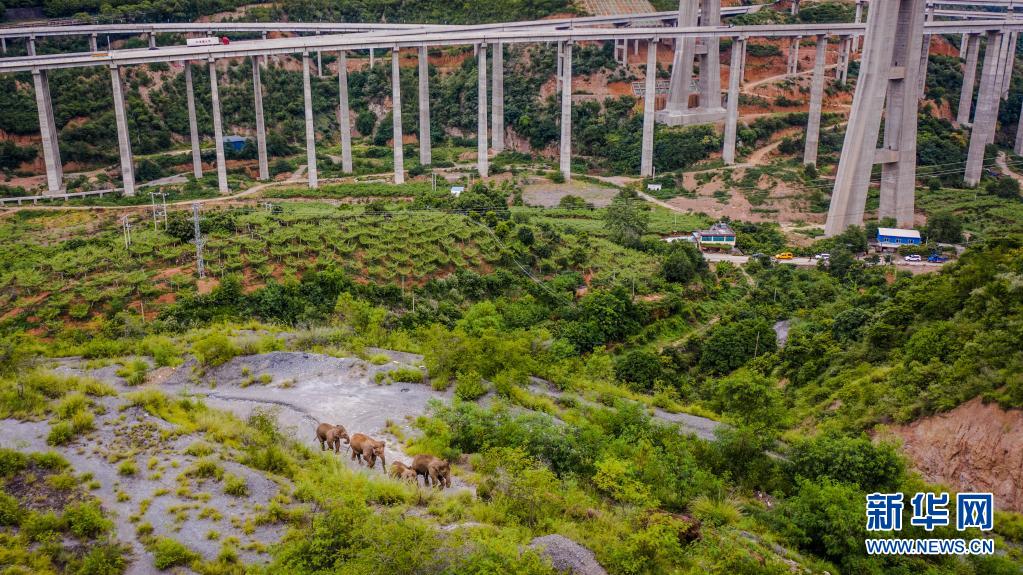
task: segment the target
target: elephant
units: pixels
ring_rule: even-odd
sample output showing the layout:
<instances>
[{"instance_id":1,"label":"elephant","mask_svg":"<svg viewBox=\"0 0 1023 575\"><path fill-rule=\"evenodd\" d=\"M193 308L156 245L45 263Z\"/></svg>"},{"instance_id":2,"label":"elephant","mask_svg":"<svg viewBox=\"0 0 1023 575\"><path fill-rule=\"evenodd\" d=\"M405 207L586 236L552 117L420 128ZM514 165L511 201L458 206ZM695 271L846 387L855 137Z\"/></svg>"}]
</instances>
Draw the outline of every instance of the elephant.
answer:
<instances>
[{"instance_id":1,"label":"elephant","mask_svg":"<svg viewBox=\"0 0 1023 575\"><path fill-rule=\"evenodd\" d=\"M337 453L339 453L342 439L346 444L350 444L350 439L344 427L340 425L333 425L326 423L321 423L316 430L317 438L321 446L321 451L332 448Z\"/></svg>"},{"instance_id":2,"label":"elephant","mask_svg":"<svg viewBox=\"0 0 1023 575\"><path fill-rule=\"evenodd\" d=\"M422 474L426 486L430 487L432 479L433 486L438 486L442 489L446 487L451 488L451 476L450 464L446 461L431 455L420 454L414 457L412 464L412 469L417 473L417 477Z\"/></svg>"},{"instance_id":3,"label":"elephant","mask_svg":"<svg viewBox=\"0 0 1023 575\"><path fill-rule=\"evenodd\" d=\"M376 440L360 433L356 433L350 438L351 454L351 458L362 463L364 459L370 468L374 468L377 457L381 460L382 468L386 470L385 450L385 442L381 440Z\"/></svg>"},{"instance_id":4,"label":"elephant","mask_svg":"<svg viewBox=\"0 0 1023 575\"><path fill-rule=\"evenodd\" d=\"M418 476L415 471L415 470L399 461L392 463L390 474L393 478L407 481L418 485Z\"/></svg>"}]
</instances>

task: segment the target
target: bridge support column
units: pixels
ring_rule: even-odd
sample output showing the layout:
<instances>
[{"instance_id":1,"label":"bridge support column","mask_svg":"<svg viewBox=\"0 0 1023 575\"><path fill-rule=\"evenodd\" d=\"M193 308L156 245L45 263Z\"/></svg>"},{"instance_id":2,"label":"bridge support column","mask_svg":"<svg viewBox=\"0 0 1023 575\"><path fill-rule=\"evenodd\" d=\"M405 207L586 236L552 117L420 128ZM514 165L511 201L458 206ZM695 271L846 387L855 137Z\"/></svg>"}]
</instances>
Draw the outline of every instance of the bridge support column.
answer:
<instances>
[{"instance_id":1,"label":"bridge support column","mask_svg":"<svg viewBox=\"0 0 1023 575\"><path fill-rule=\"evenodd\" d=\"M1007 34L1008 38L1008 47L1007 60L1003 77L1001 96L1002 99L1007 98L1011 84L1011 78L1014 71L1014 66L1016 51L1018 40L1018 32L1011 32Z\"/></svg>"},{"instance_id":2,"label":"bridge support column","mask_svg":"<svg viewBox=\"0 0 1023 575\"><path fill-rule=\"evenodd\" d=\"M323 78L322 51L318 50L316 51L317 65L317 75L319 78ZM319 37L320 33L318 30L315 35Z\"/></svg>"},{"instance_id":3,"label":"bridge support column","mask_svg":"<svg viewBox=\"0 0 1023 575\"><path fill-rule=\"evenodd\" d=\"M403 145L400 82L399 51L397 45L391 50L392 84L392 121L393 132L394 176L396 184L403 184L405 180L403 160Z\"/></svg>"},{"instance_id":4,"label":"bridge support column","mask_svg":"<svg viewBox=\"0 0 1023 575\"><path fill-rule=\"evenodd\" d=\"M799 0L792 0L791 3L791 15L795 16L799 14L800 3Z\"/></svg>"},{"instance_id":5,"label":"bridge support column","mask_svg":"<svg viewBox=\"0 0 1023 575\"><path fill-rule=\"evenodd\" d=\"M265 70L268 66L269 56L264 56L260 58L261 65ZM262 40L266 40L268 37L268 33L262 30L261 35Z\"/></svg>"},{"instance_id":6,"label":"bridge support column","mask_svg":"<svg viewBox=\"0 0 1023 575\"><path fill-rule=\"evenodd\" d=\"M1018 124L1015 138L1014 147L1013 149L1015 154L1019 155L1023 155L1023 115L1021 115L1021 119ZM1023 114L1023 111L1020 112Z\"/></svg>"},{"instance_id":7,"label":"bridge support column","mask_svg":"<svg viewBox=\"0 0 1023 575\"><path fill-rule=\"evenodd\" d=\"M200 145L200 138L198 130L193 84L192 71L190 63L185 60L184 65L187 107L189 122L191 146L193 165L193 174L196 179L202 178L203 172Z\"/></svg>"},{"instance_id":8,"label":"bridge support column","mask_svg":"<svg viewBox=\"0 0 1023 575\"><path fill-rule=\"evenodd\" d=\"M851 36L845 36L842 40L842 49L839 57L840 59L836 74L836 79L843 84L848 83L848 71L852 50L852 46L855 38Z\"/></svg>"},{"instance_id":9,"label":"bridge support column","mask_svg":"<svg viewBox=\"0 0 1023 575\"><path fill-rule=\"evenodd\" d=\"M826 50L828 41L827 36L821 34L816 37L816 48L814 69L811 82L808 121L806 130L804 156L803 164L816 166L820 136L820 125L821 121L825 75Z\"/></svg>"},{"instance_id":10,"label":"bridge support column","mask_svg":"<svg viewBox=\"0 0 1023 575\"><path fill-rule=\"evenodd\" d=\"M797 36L791 39L788 60L787 75L796 75L799 71L799 50L802 37L801 36Z\"/></svg>"},{"instance_id":11,"label":"bridge support column","mask_svg":"<svg viewBox=\"0 0 1023 575\"><path fill-rule=\"evenodd\" d=\"M308 52L303 52L302 56L303 72L303 89L306 143L308 187L312 189L318 188L318 177L316 151L315 131L310 74L310 56Z\"/></svg>"},{"instance_id":12,"label":"bridge support column","mask_svg":"<svg viewBox=\"0 0 1023 575\"><path fill-rule=\"evenodd\" d=\"M369 52L370 68L373 68L375 65L375 49L370 47Z\"/></svg>"},{"instance_id":13,"label":"bridge support column","mask_svg":"<svg viewBox=\"0 0 1023 575\"><path fill-rule=\"evenodd\" d=\"M966 58L967 47L969 38L970 38L971 34L967 33L963 33L961 36L961 40L959 48L959 57L961 60Z\"/></svg>"},{"instance_id":14,"label":"bridge support column","mask_svg":"<svg viewBox=\"0 0 1023 575\"><path fill-rule=\"evenodd\" d=\"M45 70L33 70L32 74L33 78L38 112L42 148L47 180L47 194L60 194L64 190L62 167L56 126L52 108L52 103L47 73Z\"/></svg>"},{"instance_id":15,"label":"bridge support column","mask_svg":"<svg viewBox=\"0 0 1023 575\"><path fill-rule=\"evenodd\" d=\"M343 173L353 173L353 166L351 140L351 115L349 101L347 65L347 52L342 50L338 52L339 110L339 128L341 133L342 167Z\"/></svg>"},{"instance_id":16,"label":"bridge support column","mask_svg":"<svg viewBox=\"0 0 1023 575\"><path fill-rule=\"evenodd\" d=\"M727 112L724 130L722 158L726 165L733 165L735 161L737 138L738 106L740 93L740 86L742 75L742 68L746 50L747 38L737 38L732 42L729 75L729 83L726 107Z\"/></svg>"},{"instance_id":17,"label":"bridge support column","mask_svg":"<svg viewBox=\"0 0 1023 575\"><path fill-rule=\"evenodd\" d=\"M418 85L419 107L419 130L420 164L424 166L432 165L432 149L430 115L428 52L426 46L420 46L418 54Z\"/></svg>"},{"instance_id":18,"label":"bridge support column","mask_svg":"<svg viewBox=\"0 0 1023 575\"><path fill-rule=\"evenodd\" d=\"M640 174L644 177L653 177L653 153L655 122L656 85L656 70L657 40L653 39L647 42L647 60L645 72L642 144Z\"/></svg>"},{"instance_id":19,"label":"bridge support column","mask_svg":"<svg viewBox=\"0 0 1023 575\"><path fill-rule=\"evenodd\" d=\"M488 97L487 74L487 44L479 44L477 48L478 88L478 114L477 143L478 169L481 179L489 176L488 139Z\"/></svg>"},{"instance_id":20,"label":"bridge support column","mask_svg":"<svg viewBox=\"0 0 1023 575\"><path fill-rule=\"evenodd\" d=\"M695 38L677 39L667 106L657 116L657 120L668 125L692 125L724 121L726 113L721 101L719 39L715 37L707 37L698 46ZM694 26L715 27L720 25L720 0L681 0L678 19L680 26ZM690 109L689 101L695 61L699 63L698 90L698 106Z\"/></svg>"},{"instance_id":21,"label":"bridge support column","mask_svg":"<svg viewBox=\"0 0 1023 575\"><path fill-rule=\"evenodd\" d=\"M997 32L987 32L986 49L976 107L963 183L971 187L976 186L981 179L985 148L993 136L996 127L999 96L999 88L997 84L997 73L999 54L998 46L1002 41L1002 34Z\"/></svg>"},{"instance_id":22,"label":"bridge support column","mask_svg":"<svg viewBox=\"0 0 1023 575\"><path fill-rule=\"evenodd\" d=\"M863 20L863 4L865 0L856 0L855 8L854 21L856 23L861 23ZM859 52L861 49L861 38L858 34L853 37L853 52Z\"/></svg>"},{"instance_id":23,"label":"bridge support column","mask_svg":"<svg viewBox=\"0 0 1023 575\"><path fill-rule=\"evenodd\" d=\"M504 133L504 77L503 42L495 43L492 57L493 63L492 92L491 139L492 147L495 153L499 153L505 150Z\"/></svg>"},{"instance_id":24,"label":"bridge support column","mask_svg":"<svg viewBox=\"0 0 1023 575\"><path fill-rule=\"evenodd\" d=\"M111 66L112 92L117 130L123 187L123 195L130 196L135 196L135 184L133 160L127 122L127 117L120 70L117 66Z\"/></svg>"},{"instance_id":25,"label":"bridge support column","mask_svg":"<svg viewBox=\"0 0 1023 575\"><path fill-rule=\"evenodd\" d=\"M7 49L6 38L0 38L0 49L2 49L2 54L5 55L7 54ZM93 46L95 43L95 35L92 36L93 40ZM96 51L94 47L92 51Z\"/></svg>"},{"instance_id":26,"label":"bridge support column","mask_svg":"<svg viewBox=\"0 0 1023 575\"><path fill-rule=\"evenodd\" d=\"M559 92L562 87L563 68L564 60L564 42L559 41L557 44L556 67L556 88Z\"/></svg>"},{"instance_id":27,"label":"bridge support column","mask_svg":"<svg viewBox=\"0 0 1023 575\"><path fill-rule=\"evenodd\" d=\"M30 36L27 40L27 56L36 56L36 42L34 36Z\"/></svg>"},{"instance_id":28,"label":"bridge support column","mask_svg":"<svg viewBox=\"0 0 1023 575\"><path fill-rule=\"evenodd\" d=\"M560 145L560 170L566 181L571 181L571 146L572 124L572 52L573 46L572 42L565 42L562 69L561 118Z\"/></svg>"},{"instance_id":29,"label":"bridge support column","mask_svg":"<svg viewBox=\"0 0 1023 575\"><path fill-rule=\"evenodd\" d=\"M924 35L922 43L922 48L920 58L920 68L918 80L918 98L922 99L925 95L927 70L929 62L929 56L931 41L931 35ZM926 6L925 17L925 22L931 22L934 18L934 4L928 2Z\"/></svg>"},{"instance_id":30,"label":"bridge support column","mask_svg":"<svg viewBox=\"0 0 1023 575\"><path fill-rule=\"evenodd\" d=\"M148 36L148 40L149 48L153 49L157 48L157 43L156 36L155 32L149 32L147 36Z\"/></svg>"},{"instance_id":31,"label":"bridge support column","mask_svg":"<svg viewBox=\"0 0 1023 575\"><path fill-rule=\"evenodd\" d=\"M994 113L997 121L997 114L1002 96L1002 87L1006 77L1009 73L1008 68L1009 38L1010 34L1003 32L1001 40L995 78L995 90ZM993 144L995 140L996 127L987 132L988 136L987 144Z\"/></svg>"},{"instance_id":32,"label":"bridge support column","mask_svg":"<svg viewBox=\"0 0 1023 575\"><path fill-rule=\"evenodd\" d=\"M98 35L94 33L90 35L89 41L90 51L93 52L98 52Z\"/></svg>"},{"instance_id":33,"label":"bridge support column","mask_svg":"<svg viewBox=\"0 0 1023 575\"><path fill-rule=\"evenodd\" d=\"M964 66L962 88L957 117L957 123L961 126L969 125L972 108L973 95L976 78L977 67L979 55L980 39L980 34L966 34L966 39L965 43L966 49L966 60Z\"/></svg>"},{"instance_id":34,"label":"bridge support column","mask_svg":"<svg viewBox=\"0 0 1023 575\"><path fill-rule=\"evenodd\" d=\"M896 217L900 224L912 224L915 175L915 147L918 101L916 93L923 26L923 0L893 0L872 5L867 22L863 57L825 228L825 236L832 237L842 232L849 226L862 224L873 163L882 163L882 197L880 215ZM878 138L882 114L886 119L884 148L878 151L874 145Z\"/></svg>"},{"instance_id":35,"label":"bridge support column","mask_svg":"<svg viewBox=\"0 0 1023 575\"><path fill-rule=\"evenodd\" d=\"M260 67L261 56L253 56L251 60L256 127L256 137L259 177L260 180L268 180L269 176L264 114Z\"/></svg>"},{"instance_id":36,"label":"bridge support column","mask_svg":"<svg viewBox=\"0 0 1023 575\"><path fill-rule=\"evenodd\" d=\"M218 191L222 194L229 193L227 178L226 160L223 141L224 137L217 74L215 64L215 60L209 59L209 68L211 87L212 112L214 131Z\"/></svg>"}]
</instances>

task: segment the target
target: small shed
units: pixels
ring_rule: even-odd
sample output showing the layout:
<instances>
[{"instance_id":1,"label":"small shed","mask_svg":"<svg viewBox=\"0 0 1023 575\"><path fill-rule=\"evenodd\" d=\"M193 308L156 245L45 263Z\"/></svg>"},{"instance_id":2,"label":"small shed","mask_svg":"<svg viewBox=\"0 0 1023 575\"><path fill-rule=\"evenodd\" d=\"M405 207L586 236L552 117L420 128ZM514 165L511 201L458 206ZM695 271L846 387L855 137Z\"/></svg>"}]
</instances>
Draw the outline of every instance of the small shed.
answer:
<instances>
[{"instance_id":1,"label":"small shed","mask_svg":"<svg viewBox=\"0 0 1023 575\"><path fill-rule=\"evenodd\" d=\"M235 135L232 135L223 137L223 142L225 149L229 149L237 152L242 150L245 146L248 139L244 137Z\"/></svg>"},{"instance_id":2,"label":"small shed","mask_svg":"<svg viewBox=\"0 0 1023 575\"><path fill-rule=\"evenodd\" d=\"M893 228L886 228L880 227L877 232L877 243L882 248L896 248L906 245L920 245L922 242L920 232L916 230Z\"/></svg>"}]
</instances>

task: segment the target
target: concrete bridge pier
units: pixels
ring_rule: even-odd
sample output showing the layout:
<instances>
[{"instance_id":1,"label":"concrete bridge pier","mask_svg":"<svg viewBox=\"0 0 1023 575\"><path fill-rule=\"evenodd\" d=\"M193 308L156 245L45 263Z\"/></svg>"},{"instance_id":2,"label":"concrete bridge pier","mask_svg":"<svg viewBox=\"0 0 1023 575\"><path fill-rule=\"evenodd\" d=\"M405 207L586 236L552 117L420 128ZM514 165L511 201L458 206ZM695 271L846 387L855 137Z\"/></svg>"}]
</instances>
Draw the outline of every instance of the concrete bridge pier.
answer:
<instances>
[{"instance_id":1,"label":"concrete bridge pier","mask_svg":"<svg viewBox=\"0 0 1023 575\"><path fill-rule=\"evenodd\" d=\"M1005 68L1005 73L1003 78L1001 98L1005 100L1008 96L1011 83L1011 78L1014 71L1014 65L1018 40L1018 32L1011 32L1007 34L1008 38L1007 47L1007 60Z\"/></svg>"},{"instance_id":2,"label":"concrete bridge pier","mask_svg":"<svg viewBox=\"0 0 1023 575\"><path fill-rule=\"evenodd\" d=\"M487 73L487 46L484 42L477 46L478 90L478 116L477 139L477 153L478 159L477 168L481 178L489 177L488 140L488 96Z\"/></svg>"},{"instance_id":3,"label":"concrete bridge pier","mask_svg":"<svg viewBox=\"0 0 1023 575\"><path fill-rule=\"evenodd\" d=\"M493 62L492 91L491 140L491 146L495 153L499 153L505 150L504 133L504 74L503 43L495 42L492 58Z\"/></svg>"},{"instance_id":4,"label":"concrete bridge pier","mask_svg":"<svg viewBox=\"0 0 1023 575\"><path fill-rule=\"evenodd\" d=\"M322 51L316 50L317 66L317 75L319 78L323 78ZM321 35L320 34L319 30L314 34L317 36Z\"/></svg>"},{"instance_id":5,"label":"concrete bridge pier","mask_svg":"<svg viewBox=\"0 0 1023 575\"><path fill-rule=\"evenodd\" d=\"M211 111L213 119L218 187L218 191L222 194L229 193L227 178L226 162L223 139L224 135L216 68L214 58L209 58L209 68L211 87L212 110Z\"/></svg>"},{"instance_id":6,"label":"concrete bridge pier","mask_svg":"<svg viewBox=\"0 0 1023 575\"><path fill-rule=\"evenodd\" d=\"M923 0L893 0L873 4L868 16L863 57L825 228L825 235L831 237L841 233L849 226L862 225L873 164L882 163L881 217L895 216L900 225L912 224L915 177L916 131L918 102L917 93L920 54L923 26ZM873 143L877 141L882 115L886 118L884 146L877 150Z\"/></svg>"},{"instance_id":7,"label":"concrete bridge pier","mask_svg":"<svg viewBox=\"0 0 1023 575\"><path fill-rule=\"evenodd\" d=\"M311 190L318 188L318 178L315 135L314 117L312 105L312 100L310 70L310 54L306 51L302 53L303 76L303 89L306 141L308 186Z\"/></svg>"},{"instance_id":8,"label":"concrete bridge pier","mask_svg":"<svg viewBox=\"0 0 1023 575\"><path fill-rule=\"evenodd\" d=\"M656 84L656 65L657 39L651 39L647 44L647 59L645 73L642 141L640 174L644 177L651 177L653 173L653 152L655 121Z\"/></svg>"},{"instance_id":9,"label":"concrete bridge pier","mask_svg":"<svg viewBox=\"0 0 1023 575\"><path fill-rule=\"evenodd\" d=\"M816 48L814 69L811 82L808 121L806 130L804 156L803 164L816 166L820 137L820 127L825 79L826 50L828 41L826 36L822 34L816 37Z\"/></svg>"},{"instance_id":10,"label":"concrete bridge pier","mask_svg":"<svg viewBox=\"0 0 1023 575\"><path fill-rule=\"evenodd\" d=\"M797 36L791 39L789 50L787 72L788 75L796 75L799 71L799 50L802 36Z\"/></svg>"},{"instance_id":11,"label":"concrete bridge pier","mask_svg":"<svg viewBox=\"0 0 1023 575\"><path fill-rule=\"evenodd\" d=\"M562 75L561 108L560 153L560 170L566 181L571 181L571 145L572 123L572 42L565 42L563 53Z\"/></svg>"},{"instance_id":12,"label":"concrete bridge pier","mask_svg":"<svg viewBox=\"0 0 1023 575\"><path fill-rule=\"evenodd\" d=\"M370 68L373 68L375 65L375 49L370 47L369 52L369 59L370 63L369 64Z\"/></svg>"},{"instance_id":13,"label":"concrete bridge pier","mask_svg":"<svg viewBox=\"0 0 1023 575\"><path fill-rule=\"evenodd\" d=\"M430 116L429 80L428 59L428 52L426 46L420 46L418 50L418 85L419 107L419 128L420 164L424 166L432 165L432 150Z\"/></svg>"},{"instance_id":14,"label":"concrete bridge pier","mask_svg":"<svg viewBox=\"0 0 1023 575\"><path fill-rule=\"evenodd\" d=\"M42 141L41 143L47 180L47 194L60 194L64 191L62 166L59 148L58 134L53 113L51 96L46 70L36 70L32 71Z\"/></svg>"},{"instance_id":15,"label":"concrete bridge pier","mask_svg":"<svg viewBox=\"0 0 1023 575\"><path fill-rule=\"evenodd\" d=\"M841 40L841 48L839 54L839 61L836 70L836 80L843 84L848 83L848 71L854 38L851 36L843 36Z\"/></svg>"},{"instance_id":16,"label":"concrete bridge pier","mask_svg":"<svg viewBox=\"0 0 1023 575\"><path fill-rule=\"evenodd\" d=\"M187 108L189 120L191 146L193 165L193 174L196 179L202 178L203 172L200 145L200 139L198 130L194 92L193 85L192 70L189 62L185 61L184 66L186 89Z\"/></svg>"},{"instance_id":17,"label":"concrete bridge pier","mask_svg":"<svg viewBox=\"0 0 1023 575\"><path fill-rule=\"evenodd\" d=\"M923 99L925 95L927 68L928 69L931 40L931 35L924 35L922 43L922 48L920 58L920 70L918 80L918 98ZM934 12L935 8L933 3L928 2L926 6L925 17L925 22L932 22L934 19Z\"/></svg>"},{"instance_id":18,"label":"concrete bridge pier","mask_svg":"<svg viewBox=\"0 0 1023 575\"><path fill-rule=\"evenodd\" d=\"M724 128L722 159L727 166L735 163L737 137L738 105L740 94L740 87L743 71L747 40L746 38L735 38L732 44L729 74L729 83L726 107L726 120Z\"/></svg>"},{"instance_id":19,"label":"concrete bridge pier","mask_svg":"<svg viewBox=\"0 0 1023 575\"><path fill-rule=\"evenodd\" d=\"M856 0L855 8L854 21L856 23L861 23L863 20L863 5L866 0ZM853 52L859 52L861 49L861 38L858 34L853 37Z\"/></svg>"},{"instance_id":20,"label":"concrete bridge pier","mask_svg":"<svg viewBox=\"0 0 1023 575\"><path fill-rule=\"evenodd\" d=\"M557 44L556 67L556 88L559 92L562 87L564 57L564 42L560 40Z\"/></svg>"},{"instance_id":21,"label":"concrete bridge pier","mask_svg":"<svg viewBox=\"0 0 1023 575\"><path fill-rule=\"evenodd\" d=\"M7 49L6 38L0 38L0 50L2 50L2 54L5 55L7 54ZM95 42L95 35L93 35L93 46ZM96 51L95 48L91 51Z\"/></svg>"},{"instance_id":22,"label":"concrete bridge pier","mask_svg":"<svg viewBox=\"0 0 1023 575\"><path fill-rule=\"evenodd\" d=\"M343 173L353 173L353 166L351 140L351 115L349 101L347 65L347 52L342 50L338 52L339 112L339 128L341 133L342 167Z\"/></svg>"},{"instance_id":23,"label":"concrete bridge pier","mask_svg":"<svg viewBox=\"0 0 1023 575\"><path fill-rule=\"evenodd\" d=\"M998 32L989 32L987 35L986 48L969 148L963 183L972 188L979 183L982 173L985 147L993 137L996 126L999 97L999 89L997 75L999 52L997 48L1001 43L1003 34Z\"/></svg>"},{"instance_id":24,"label":"concrete bridge pier","mask_svg":"<svg viewBox=\"0 0 1023 575\"><path fill-rule=\"evenodd\" d=\"M266 143L265 125L263 103L263 94L261 81L260 62L261 58L258 56L253 56L251 60L256 127L256 137L257 151L259 175L259 179L264 181L269 179L268 161Z\"/></svg>"},{"instance_id":25,"label":"concrete bridge pier","mask_svg":"<svg viewBox=\"0 0 1023 575\"><path fill-rule=\"evenodd\" d=\"M962 88L957 117L957 123L961 126L966 126L970 124L973 96L976 79L976 75L979 56L980 34L966 34L965 44L966 49Z\"/></svg>"},{"instance_id":26,"label":"concrete bridge pier","mask_svg":"<svg viewBox=\"0 0 1023 575\"><path fill-rule=\"evenodd\" d=\"M111 66L112 92L114 105L121 166L123 192L124 196L135 196L135 185L133 159L128 129L125 103L120 69L116 66Z\"/></svg>"},{"instance_id":27,"label":"concrete bridge pier","mask_svg":"<svg viewBox=\"0 0 1023 575\"><path fill-rule=\"evenodd\" d=\"M34 36L29 36L27 40L27 56L36 56L36 41Z\"/></svg>"},{"instance_id":28,"label":"concrete bridge pier","mask_svg":"<svg viewBox=\"0 0 1023 575\"><path fill-rule=\"evenodd\" d=\"M148 32L147 35L148 44L150 49L157 49L157 43L156 36L155 32Z\"/></svg>"},{"instance_id":29,"label":"concrete bridge pier","mask_svg":"<svg viewBox=\"0 0 1023 575\"><path fill-rule=\"evenodd\" d=\"M1015 138L1013 150L1018 155L1023 155L1023 115L1021 115L1021 119L1018 123ZM1021 110L1021 114L1023 114L1023 110Z\"/></svg>"},{"instance_id":30,"label":"concrete bridge pier","mask_svg":"<svg viewBox=\"0 0 1023 575\"><path fill-rule=\"evenodd\" d=\"M667 106L657 116L657 120L668 125L679 126L712 123L724 120L726 113L721 103L719 38L715 37L706 37L700 45L692 38L677 39L672 68L672 73ZM720 0L681 0L678 19L680 26L697 26L715 27L720 25ZM698 91L698 106L690 109L689 103L694 65L699 62Z\"/></svg>"},{"instance_id":31,"label":"concrete bridge pier","mask_svg":"<svg viewBox=\"0 0 1023 575\"><path fill-rule=\"evenodd\" d=\"M98 52L98 35L94 33L90 35L89 42L90 52Z\"/></svg>"},{"instance_id":32,"label":"concrete bridge pier","mask_svg":"<svg viewBox=\"0 0 1023 575\"><path fill-rule=\"evenodd\" d=\"M392 124L393 132L394 176L396 184L403 184L405 180L404 171L404 166L401 104L400 83L399 50L395 45L391 51L391 62L392 72L391 76L392 86Z\"/></svg>"}]
</instances>

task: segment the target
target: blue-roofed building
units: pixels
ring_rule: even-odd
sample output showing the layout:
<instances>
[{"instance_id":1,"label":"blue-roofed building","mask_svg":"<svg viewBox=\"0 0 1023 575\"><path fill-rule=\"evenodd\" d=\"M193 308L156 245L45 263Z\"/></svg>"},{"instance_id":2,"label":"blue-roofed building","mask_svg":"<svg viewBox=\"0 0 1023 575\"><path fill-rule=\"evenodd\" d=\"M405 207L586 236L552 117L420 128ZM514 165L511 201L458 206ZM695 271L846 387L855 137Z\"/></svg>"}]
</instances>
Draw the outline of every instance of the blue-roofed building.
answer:
<instances>
[{"instance_id":1,"label":"blue-roofed building","mask_svg":"<svg viewBox=\"0 0 1023 575\"><path fill-rule=\"evenodd\" d=\"M730 249L735 247L736 243L736 235L733 229L725 222L719 222L712 225L709 230L702 230L694 231L692 234L696 242L701 248L705 247L716 248L725 248Z\"/></svg>"},{"instance_id":2,"label":"blue-roofed building","mask_svg":"<svg viewBox=\"0 0 1023 575\"><path fill-rule=\"evenodd\" d=\"M244 137L235 135L231 135L223 137L223 143L225 148L237 152L242 150L245 146L248 139Z\"/></svg>"},{"instance_id":3,"label":"blue-roofed building","mask_svg":"<svg viewBox=\"0 0 1023 575\"><path fill-rule=\"evenodd\" d=\"M886 228L880 227L877 232L877 242L879 247L884 248L898 248L905 245L918 245L922 244L922 239L919 231L915 230L892 228Z\"/></svg>"}]
</instances>

